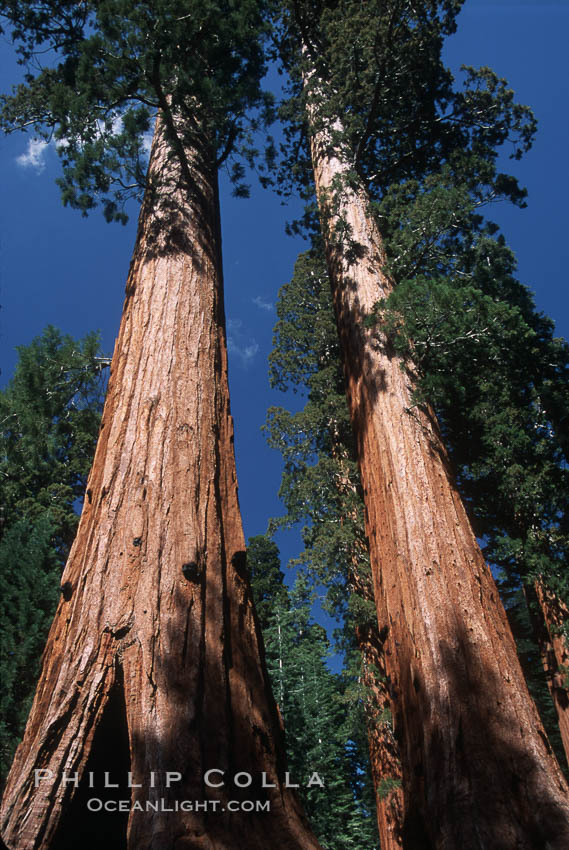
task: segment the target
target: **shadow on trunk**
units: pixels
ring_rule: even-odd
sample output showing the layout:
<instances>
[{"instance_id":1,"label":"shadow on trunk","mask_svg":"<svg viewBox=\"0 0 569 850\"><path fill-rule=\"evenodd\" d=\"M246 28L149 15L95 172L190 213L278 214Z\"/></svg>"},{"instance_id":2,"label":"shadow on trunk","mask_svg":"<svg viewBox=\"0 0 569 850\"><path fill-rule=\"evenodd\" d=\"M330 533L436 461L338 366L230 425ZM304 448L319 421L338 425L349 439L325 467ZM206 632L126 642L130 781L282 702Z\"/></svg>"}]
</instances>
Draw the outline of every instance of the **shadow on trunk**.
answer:
<instances>
[{"instance_id":1,"label":"shadow on trunk","mask_svg":"<svg viewBox=\"0 0 569 850\"><path fill-rule=\"evenodd\" d=\"M336 296L336 312L343 358L353 351L348 367L351 380L366 387L360 395L361 408L351 414L357 418L353 423L358 440L358 452L361 452L361 446L373 407L380 401L382 395L389 391L389 377L385 369L379 365L378 353L395 368L401 369L406 376L410 402L416 378L413 364L402 360L396 352L391 341L383 332L379 323L375 322L372 313L361 306L357 293L357 283L349 278L344 278L342 285L352 293L349 308ZM421 428L430 452L436 454L444 465L448 476L454 481L454 472L441 439L438 421L428 404L414 404L403 409L404 414L413 418ZM420 415L415 414L416 408Z\"/></svg>"},{"instance_id":2,"label":"shadow on trunk","mask_svg":"<svg viewBox=\"0 0 569 850\"><path fill-rule=\"evenodd\" d=\"M128 786L128 773L131 769L126 712L122 675L119 670L100 721L95 733L90 753L81 782L71 801L66 817L62 819L57 833L51 845L53 850L99 850L103 847L107 850L127 850L127 836L128 812L90 811L88 804L94 798L104 804L111 800L111 805L130 798L131 790ZM107 785L116 784L119 788L105 787L105 772L108 776ZM93 787L89 787L89 774L93 774Z\"/></svg>"},{"instance_id":3,"label":"shadow on trunk","mask_svg":"<svg viewBox=\"0 0 569 850\"><path fill-rule=\"evenodd\" d=\"M301 823L308 829L295 791L287 790L284 784L286 764L283 754L283 733L275 721L277 714L263 660L263 682L258 682L259 670L253 658L250 676L235 676L229 637L236 619L245 629L245 620L251 613L252 598L248 583L240 605L227 595L223 621L216 624L220 634L226 636L222 654L212 650L206 637L208 596L219 593L220 576L225 586L227 565L208 564L200 575L201 609L199 628L179 631L180 618L167 623L162 657L158 659L171 722L160 735L158 718L148 717L141 727L138 717L129 730L128 704L133 698L121 666L131 638L130 633L116 641L115 678L101 711L77 786L68 780L64 807L53 839L39 838L40 844L51 850L100 850L229 850L274 846L277 835L281 850L294 850L306 846L317 848L315 842L304 843L298 830ZM253 724L249 701L260 684L264 688L265 728ZM232 558L233 581L245 583L241 559ZM190 613L194 603L178 591L175 602ZM214 769L211 781L222 787L208 787L204 778L206 771ZM197 682L197 693L188 691L190 678ZM141 806L137 812L128 813L133 805ZM44 788L50 794L52 785L46 781ZM121 800L126 811L117 811ZM69 772L66 778L73 781L75 774ZM180 809L182 802L192 808ZM295 783L306 777L294 777Z\"/></svg>"},{"instance_id":4,"label":"shadow on trunk","mask_svg":"<svg viewBox=\"0 0 569 850\"><path fill-rule=\"evenodd\" d=\"M482 665L472 652L465 628L458 627L455 644L445 643L442 647L443 664L453 704L454 749L450 760L445 763L444 731L439 723L433 723L425 735L419 726L430 711L419 675L413 678L412 686L417 696L415 711L408 714L407 726L414 728L416 745L413 770L406 787L404 842L405 850L432 850L439 847L437 825L448 820L448 810L452 811L449 846L456 848L484 848L488 850L510 850L515 847L531 850L546 850L568 846L563 843L569 835L566 812L556 799L544 792L542 764L528 750L517 746L504 736L504 731L496 721L494 706L503 683L497 682L495 674L488 665ZM416 802L424 796L432 807L422 812ZM542 734L543 752L552 753L546 737ZM486 683L482 692L478 683L482 680ZM524 836L524 844L519 843L519 834ZM512 728L518 720L511 716ZM396 716L396 730L401 720Z\"/></svg>"}]
</instances>

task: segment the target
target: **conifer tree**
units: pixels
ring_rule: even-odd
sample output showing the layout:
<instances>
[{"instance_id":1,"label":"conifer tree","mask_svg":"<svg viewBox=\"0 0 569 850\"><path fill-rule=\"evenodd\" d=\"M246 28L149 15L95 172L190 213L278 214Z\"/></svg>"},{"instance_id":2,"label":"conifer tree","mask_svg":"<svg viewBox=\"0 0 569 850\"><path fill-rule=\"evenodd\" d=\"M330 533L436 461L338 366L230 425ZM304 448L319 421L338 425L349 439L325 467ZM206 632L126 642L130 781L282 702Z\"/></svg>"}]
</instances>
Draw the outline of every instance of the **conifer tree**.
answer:
<instances>
[{"instance_id":1,"label":"conifer tree","mask_svg":"<svg viewBox=\"0 0 569 850\"><path fill-rule=\"evenodd\" d=\"M304 408L293 415L283 408L271 408L268 420L269 441L286 459L280 494L288 511L275 525L308 521L303 532L306 550L299 558L315 582L327 585L329 603L335 615L344 621L347 633L378 634L367 606L357 591L349 567L355 549L366 550L363 534L363 501L353 454L354 449L328 279L323 255L316 249L299 257L292 280L281 289L277 306L278 319L271 361L271 384L307 395ZM447 312L446 321L441 310L437 313L438 342L449 340L445 363L441 355L428 365L424 359L422 378L416 389L427 399L432 398L444 427L447 444L460 474L457 480L475 526L485 540L485 554L496 564L499 551L523 553L517 541L510 542L506 533L523 491L537 493L533 476L539 474L541 499L532 501L531 521L546 529L549 516L563 516L563 469L545 461L547 440L552 458L556 456L554 432L541 430L535 421L526 433L539 435L539 453L532 461L529 455L517 466L516 492L508 492L509 480L492 452L520 449L520 440L500 440L500 431L492 432L493 418L477 412L498 409L492 402L496 392L510 400L506 408L510 425L529 413L527 404L543 379L561 395L563 371L559 368L557 381L551 383L557 355L563 363L563 343L547 344L552 325L530 311L526 318L549 330L543 337L535 338L529 326L493 323L493 368L473 374L472 365L483 353L454 343L457 336L456 323L464 320L455 310ZM503 557L499 562L504 576L499 585L515 634L524 672L558 758L564 759L557 723L520 583L520 575L533 584L519 560L509 569L510 561ZM382 710L383 724L369 704L370 732L389 729L389 714ZM393 787L392 777L379 756L376 787ZM403 332L402 312L390 312L389 301L381 307L383 316ZM470 437L456 442L450 423L459 419ZM525 291L517 284L507 297L511 308ZM416 302L409 320L427 326ZM496 312L507 308L505 292L499 302L489 301ZM380 831L386 843L394 837L382 834L381 809L386 803L379 794ZM420 345L426 340L426 332L415 329ZM379 672L385 667L381 655L375 666ZM370 648L361 647L365 658ZM556 534L558 548L563 539ZM528 521L526 535L532 531ZM549 507L552 498L556 511ZM352 520L360 515L359 525Z\"/></svg>"},{"instance_id":2,"label":"conifer tree","mask_svg":"<svg viewBox=\"0 0 569 850\"><path fill-rule=\"evenodd\" d=\"M21 739L39 672L39 660L59 596L58 565L54 551L52 527L47 516L34 520L20 520L6 531L0 544L0 626L2 637L0 644L0 674L2 689L0 697L0 748L2 779L6 776L17 745Z\"/></svg>"},{"instance_id":3,"label":"conifer tree","mask_svg":"<svg viewBox=\"0 0 569 850\"><path fill-rule=\"evenodd\" d=\"M304 522L303 537L306 548L298 559L313 583L327 587L327 605L333 615L344 624L341 645L349 669L360 686L352 688L357 695L357 704L363 703L381 843L384 849L401 846L402 814L401 773L397 744L393 735L388 687L375 607L364 524L364 509L353 437L345 395L345 387L327 273L322 253L316 250L298 257L292 280L281 289L277 306L278 322L275 328L274 348L270 357L270 379L273 386L307 394L305 408L292 415L283 408L270 408L267 429L269 444L282 452L285 464L280 495L287 509L284 517L273 520L273 527Z\"/></svg>"},{"instance_id":4,"label":"conifer tree","mask_svg":"<svg viewBox=\"0 0 569 850\"><path fill-rule=\"evenodd\" d=\"M39 671L39 660L60 592L60 577L78 522L74 504L83 494L97 436L103 400L105 358L100 355L98 339L94 333L79 341L63 335L53 327L47 327L41 337L18 349L19 358L13 379L0 393L0 501L2 505L2 522L0 528L0 674L3 689L0 698L0 778L4 779L23 730Z\"/></svg>"},{"instance_id":5,"label":"conifer tree","mask_svg":"<svg viewBox=\"0 0 569 850\"><path fill-rule=\"evenodd\" d=\"M310 619L313 596L304 576L299 573L291 591L285 586L276 545L263 535L249 539L248 558L256 607L260 610L269 672L284 726L290 772L294 782L306 781L316 772L324 785L301 786L299 793L318 839L326 850L371 850L378 845L370 786L369 764L361 734L362 704L359 699L356 711L346 711L353 682L348 677L332 673L327 664L330 649L325 630Z\"/></svg>"},{"instance_id":6,"label":"conifer tree","mask_svg":"<svg viewBox=\"0 0 569 850\"><path fill-rule=\"evenodd\" d=\"M44 654L42 672L24 737L9 775L2 808L3 837L10 850L59 850L80 846L169 850L176 847L318 848L296 797L284 784L284 755L275 704L271 694L245 566L245 550L238 500L227 379L217 169L248 140L244 110L260 106L262 6L255 2L106 2L62 3L4 3L1 7L29 70L25 83L4 101L3 122L10 130L28 126L55 143L63 163L62 200L86 212L102 200L106 218L124 220L123 203L143 186L145 191L99 438L78 531L62 578L64 588ZM137 783L115 792L133 804L126 817L85 819L86 787L76 789L65 777L106 771ZM222 801L245 797L270 803L269 813L228 812ZM147 177L142 164L143 137L157 115ZM206 789L204 775L211 768L223 770L228 780L223 789ZM245 791L231 784L232 774L249 772L255 784ZM42 50L52 51L49 65L38 71L31 59ZM180 798L201 803L190 808L170 805ZM38 768L50 788L35 787ZM180 774L174 785L167 773Z\"/></svg>"},{"instance_id":7,"label":"conifer tree","mask_svg":"<svg viewBox=\"0 0 569 850\"><path fill-rule=\"evenodd\" d=\"M492 576L481 555L453 478L452 469L432 407L415 404L412 360L405 371L382 324L373 322L375 306L391 294L395 281L389 268L376 204L392 191L415 201L431 229L414 233L418 257L445 237L462 239L464 231L482 236L478 207L497 197L523 203L523 193L514 179L496 169L496 147L511 140L516 158L530 145L535 125L528 110L515 104L510 89L488 69L467 70L465 89L458 93L440 59L442 39L454 29L459 2L324 3L315 8L299 2L286 7L282 54L297 86L290 110L290 133L304 130L304 154L310 154L346 376L347 392L362 481L379 626L386 634L385 646L396 731L401 740L405 801L405 843L410 847L533 847L537 841L561 848L569 838L567 788L547 745L516 656L515 645ZM453 199L438 218L438 198ZM306 186L311 177L300 168Z\"/></svg>"},{"instance_id":8,"label":"conifer tree","mask_svg":"<svg viewBox=\"0 0 569 850\"><path fill-rule=\"evenodd\" d=\"M78 518L74 510L74 502L83 496L99 426L105 386L106 368L110 361L101 355L98 336L91 333L81 340L76 340L49 325L40 337L35 338L28 346L18 346L18 360L13 378L0 393L0 490L2 501L2 521L0 536L15 523L25 519L32 521L49 513L56 532L58 557L64 563L77 527Z\"/></svg>"},{"instance_id":9,"label":"conifer tree","mask_svg":"<svg viewBox=\"0 0 569 850\"><path fill-rule=\"evenodd\" d=\"M483 539L486 559L501 568L500 587L510 597L522 587L525 604L529 606L534 640L540 648L548 685L555 706L565 752L569 753L569 705L563 673L567 663L567 575L563 567L569 552L567 513L569 486L566 451L560 425L569 408L569 345L553 336L553 322L536 311L531 294L513 278L515 263L501 236L492 240L487 234L476 244L454 249L454 273L444 278L428 253L416 278L404 279L377 310L396 351L409 363L412 356L416 404L428 400L435 408L456 473L458 486L466 504L478 538ZM549 399L558 399L554 410ZM446 248L439 246L439 258Z\"/></svg>"}]
</instances>

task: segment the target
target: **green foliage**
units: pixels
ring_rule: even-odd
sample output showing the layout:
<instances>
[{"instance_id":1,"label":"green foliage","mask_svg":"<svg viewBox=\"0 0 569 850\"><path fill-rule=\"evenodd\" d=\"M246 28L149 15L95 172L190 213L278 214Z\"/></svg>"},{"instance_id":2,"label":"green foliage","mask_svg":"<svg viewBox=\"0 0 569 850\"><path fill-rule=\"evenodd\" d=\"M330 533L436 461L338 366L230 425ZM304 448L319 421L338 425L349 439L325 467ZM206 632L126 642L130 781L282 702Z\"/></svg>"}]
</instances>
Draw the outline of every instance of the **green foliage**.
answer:
<instances>
[{"instance_id":1,"label":"green foliage","mask_svg":"<svg viewBox=\"0 0 569 850\"><path fill-rule=\"evenodd\" d=\"M401 780L390 777L384 777L380 782L378 786L378 796L382 799L386 799L393 791L401 786Z\"/></svg>"},{"instance_id":2,"label":"green foliage","mask_svg":"<svg viewBox=\"0 0 569 850\"><path fill-rule=\"evenodd\" d=\"M59 594L58 576L60 565L52 540L53 532L48 515L35 520L19 520L5 532L0 543L0 669L2 685L0 696L0 776L6 776L26 721L40 668L40 658Z\"/></svg>"},{"instance_id":3,"label":"green foliage","mask_svg":"<svg viewBox=\"0 0 569 850\"><path fill-rule=\"evenodd\" d=\"M330 652L325 630L311 620L310 612L313 597L303 576L299 575L292 591L286 588L278 562L278 549L269 539L259 536L249 540L248 559L255 605L261 613L268 670L285 727L289 770L294 781L304 784L316 771L324 782L324 789L317 785L299 788L310 824L325 850L371 850L378 845L378 841L365 738L354 724L355 713L346 711L347 691L354 683L344 676L331 673L327 663ZM362 705L359 701L359 719L362 724Z\"/></svg>"},{"instance_id":4,"label":"green foliage","mask_svg":"<svg viewBox=\"0 0 569 850\"><path fill-rule=\"evenodd\" d=\"M22 519L33 521L49 512L52 521L58 550L64 561L75 534L77 519L74 509L75 500L82 498L98 432L105 385L103 371L106 360L100 356L98 335L90 334L79 342L50 326L27 346L18 347L19 358L13 378L0 395L0 492L3 509L3 523L7 527Z\"/></svg>"},{"instance_id":5,"label":"green foliage","mask_svg":"<svg viewBox=\"0 0 569 850\"><path fill-rule=\"evenodd\" d=\"M355 622L369 623L369 600L372 595L363 522L363 506L351 426L346 401L339 345L331 303L331 292L321 252L315 250L299 256L293 279L281 289L277 306L278 319L270 361L270 377L272 385L284 390L290 387L307 395L304 408L293 414L282 408L270 408L266 428L269 445L281 451L285 465L279 494L286 507L286 516L272 521L273 527L304 522L303 537L306 548L299 559L316 583L320 582L328 588L327 605L335 616L350 619L349 629Z\"/></svg>"},{"instance_id":6,"label":"green foliage","mask_svg":"<svg viewBox=\"0 0 569 850\"><path fill-rule=\"evenodd\" d=\"M375 716L377 707L373 695L367 693L362 681L365 661L356 640L356 629L371 636L377 633L377 620L364 524L364 507L352 433L347 406L339 345L331 301L331 291L321 251L315 249L299 256L292 280L281 289L277 306L278 319L270 361L271 385L301 393L306 397L305 407L293 414L282 408L270 408L266 428L269 444L281 452L285 463L279 494L286 508L285 516L272 520L272 528L303 523L302 533L305 549L293 563L299 564L311 586L327 590L323 606L343 624L335 635L336 647L344 656L343 676L346 684L342 697L346 721L361 752L367 752L367 716ZM372 783L368 776L367 792L373 794Z\"/></svg>"},{"instance_id":7,"label":"green foliage","mask_svg":"<svg viewBox=\"0 0 569 850\"><path fill-rule=\"evenodd\" d=\"M501 568L499 582L504 600L517 624L524 616L525 599L519 594L522 583L530 586L538 575L561 600L567 600L569 469L564 425L569 409L569 346L553 336L553 323L535 310L531 293L514 278L515 262L503 239L485 236L462 254L462 273L447 277L423 274L400 282L389 298L380 304L370 323L377 326L378 342L400 356L414 387L414 405L434 405L457 476L457 482L488 560ZM271 364L273 384L305 391L306 407L295 414L274 407L269 413L269 443L281 451L286 463L280 492L288 513L274 525L305 521L304 538L307 550L299 557L316 581L328 587L328 603L337 616L347 618L342 644L349 648L349 626L373 622L375 612L370 593L355 593L351 565L355 556L363 583L370 571L363 552L362 504L344 395L344 386L329 287L323 257L315 250L300 257L292 281L281 289ZM523 666L553 741L557 735L536 643L526 626L516 629ZM331 398L340 413L330 418ZM329 339L318 330L327 327Z\"/></svg>"},{"instance_id":8,"label":"green foliage","mask_svg":"<svg viewBox=\"0 0 569 850\"><path fill-rule=\"evenodd\" d=\"M324 607L344 624L335 636L337 649L344 654L341 699L343 724L355 753L359 751L362 764L362 792L371 810L375 809L373 782L369 773L366 717L370 708L370 697L362 682L363 658L356 644L356 627L377 632L377 623L363 519L363 502L345 394L339 346L331 302L331 292L321 253L315 250L298 257L292 281L281 289L277 306L278 320L275 330L275 345L270 358L271 385L301 393L306 397L304 408L293 414L282 408L270 408L266 428L269 444L281 451L285 462L280 493L286 508L285 516L271 521L273 528L303 523L302 533L305 549L293 563L301 566L303 579L311 588L326 589Z\"/></svg>"},{"instance_id":9,"label":"green foliage","mask_svg":"<svg viewBox=\"0 0 569 850\"><path fill-rule=\"evenodd\" d=\"M448 181L448 176L478 204L502 197L522 205L526 194L514 178L498 170L496 149L507 144L514 160L530 148L537 124L529 108L515 103L511 88L489 68L463 68L461 88L441 60L444 38L456 30L455 19L462 5L461 0L370 0L314 3L301 2L285 3L276 41L282 63L292 78L288 98L280 112L286 123L286 144L283 149L281 185L298 183L309 198L311 183L308 141L310 134L326 128L331 144L353 168L353 178L363 182L372 201L381 201L393 186L412 189L414 181ZM306 103L311 106L311 127L307 126Z\"/></svg>"},{"instance_id":10,"label":"green foliage","mask_svg":"<svg viewBox=\"0 0 569 850\"><path fill-rule=\"evenodd\" d=\"M23 729L39 670L39 660L59 594L60 574L75 534L78 518L75 507L83 495L97 437L104 392L103 367L108 361L100 356L98 337L92 333L79 342L50 326L28 345L19 347L19 359L13 379L0 394L0 501L2 505L2 521L0 529L0 631L2 638L0 657L0 676L2 683L0 730L0 754L2 775L8 767Z\"/></svg>"},{"instance_id":11,"label":"green foliage","mask_svg":"<svg viewBox=\"0 0 569 850\"><path fill-rule=\"evenodd\" d=\"M155 114L162 113L176 155L182 158L185 145L199 152L206 167L214 168L238 150L249 161L255 154L251 139L260 113L269 110L271 99L259 88L265 62L259 40L266 28L264 21L265 3L252 0L154 0L150 3L127 0L99 0L80 3L2 0L0 15L27 71L24 83L2 98L1 126L8 131L26 128L47 141L53 140L63 165L63 176L59 181L64 202L86 213L100 203L108 220L127 221L124 206L130 197L140 197L146 178L145 134L150 130ZM239 192L245 191L238 162L233 173ZM257 110L257 118L245 117L247 109Z\"/></svg>"},{"instance_id":12,"label":"green foliage","mask_svg":"<svg viewBox=\"0 0 569 850\"><path fill-rule=\"evenodd\" d=\"M540 619L541 613L533 594L529 588L524 591L519 587L509 591L506 583L502 583L502 595L505 601L508 618L516 643L518 654L530 693L536 704L549 740L560 765L567 775L568 766L559 729L556 710L551 697L542 660L536 640L536 634L531 620L530 609L533 608L534 615Z\"/></svg>"},{"instance_id":13,"label":"green foliage","mask_svg":"<svg viewBox=\"0 0 569 850\"><path fill-rule=\"evenodd\" d=\"M347 181L364 188L385 243L394 292L365 320L376 329L378 344L403 357L415 392L414 403L434 406L478 537L484 539L486 558L504 569L512 588L541 575L551 592L568 601L568 481L569 347L553 337L553 323L536 312L530 293L515 278L515 261L497 227L482 216L485 205L503 199L523 207L526 193L512 176L500 171L499 152L504 147L515 161L530 148L537 124L529 108L516 103L511 88L489 68L464 68L460 87L442 61L443 39L453 32L462 3L454 0L371 0L284 4L278 42L282 64L291 74L290 96L281 113L288 123L283 165L309 199L312 186L308 142L310 135L325 128L331 147L352 169L334 188L329 203L334 207ZM301 511L316 524L305 504L311 497L301 489L316 472L304 473L299 446L305 450L303 463L326 468L317 452L309 461L308 447L324 450L325 419L310 411L315 375L295 368L293 348L304 358L309 343L288 327L285 343L277 333L277 370L309 386L309 402L302 414L271 413L273 440L302 473L286 468L282 491L290 514ZM345 223L339 222L345 258L358 258L358 246L350 242ZM313 205L305 219L314 229ZM329 499L331 488L321 489L321 498Z\"/></svg>"},{"instance_id":14,"label":"green foliage","mask_svg":"<svg viewBox=\"0 0 569 850\"><path fill-rule=\"evenodd\" d=\"M288 594L284 581L284 574L281 569L279 551L275 543L269 537L259 535L249 539L247 551L247 562L254 595L255 607L260 626L263 631L267 628L271 619L275 605L282 603L286 606L288 599Z\"/></svg>"},{"instance_id":15,"label":"green foliage","mask_svg":"<svg viewBox=\"0 0 569 850\"><path fill-rule=\"evenodd\" d=\"M502 239L494 240L486 237L464 251L459 274L444 277L420 275L401 282L390 297L377 308L384 339L403 357L414 383L416 404L429 402L436 410L463 495L469 507L477 535L485 540L485 557L504 568L511 582L530 582L541 575L550 589L565 602L569 599L569 579L566 566L569 553L569 467L564 422L569 412L569 345L553 335L553 322L535 311L531 294L513 278L514 261Z\"/></svg>"}]
</instances>

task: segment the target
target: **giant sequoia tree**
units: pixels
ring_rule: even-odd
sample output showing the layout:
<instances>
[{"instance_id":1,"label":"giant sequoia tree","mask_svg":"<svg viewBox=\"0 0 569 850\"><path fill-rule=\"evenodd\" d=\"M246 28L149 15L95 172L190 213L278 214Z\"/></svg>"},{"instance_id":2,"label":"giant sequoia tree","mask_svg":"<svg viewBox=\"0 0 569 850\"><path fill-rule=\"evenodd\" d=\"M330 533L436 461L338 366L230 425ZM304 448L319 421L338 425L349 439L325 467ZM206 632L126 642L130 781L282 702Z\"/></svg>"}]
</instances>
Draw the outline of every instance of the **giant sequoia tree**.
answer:
<instances>
[{"instance_id":1,"label":"giant sequoia tree","mask_svg":"<svg viewBox=\"0 0 569 850\"><path fill-rule=\"evenodd\" d=\"M382 850L402 846L402 795L398 747L393 735L388 686L374 601L372 578L364 527L364 510L352 429L347 408L338 337L331 303L330 286L322 252L316 249L298 257L292 280L281 289L277 306L278 318L270 361L270 383L282 390L292 389L306 395L305 408L293 414L281 408L270 408L266 427L270 445L281 450L285 462L280 495L286 507L286 516L273 520L273 525L292 525L302 521L305 550L299 558L304 573L315 584L327 587L327 607L343 624L341 645L347 668L359 684L354 688L355 706L364 712Z\"/></svg>"},{"instance_id":2,"label":"giant sequoia tree","mask_svg":"<svg viewBox=\"0 0 569 850\"><path fill-rule=\"evenodd\" d=\"M62 578L62 594L45 651L41 676L24 736L8 778L2 809L3 838L12 850L99 846L102 840L116 848L317 847L295 797L285 786L280 724L268 682L245 564L245 549L238 502L228 390L222 283L217 168L246 137L241 111L260 102L258 81L262 66L257 38L261 24L258 3L117 2L75 3L2 3L24 62L46 47L52 51L48 67L33 75L4 104L5 127L28 126L57 140L64 167L63 198L86 212L103 196L107 218L123 218L122 201L145 183L145 194L98 443L76 538ZM130 816L86 817L85 783L77 789L69 777L94 772L99 798L103 771L124 783L115 793L132 801ZM208 803L203 773L211 767L226 772L225 788L208 789L219 808L176 808L177 799ZM259 815L227 814L221 804L243 796L269 802L271 811ZM141 137L154 113L158 116L146 182L140 156ZM251 773L254 784L245 791L230 784L236 771ZM135 786L124 787L129 770Z\"/></svg>"},{"instance_id":3,"label":"giant sequoia tree","mask_svg":"<svg viewBox=\"0 0 569 850\"><path fill-rule=\"evenodd\" d=\"M485 556L501 567L500 591L512 622L523 669L556 753L564 760L556 717L547 686L557 695L560 685L544 676L524 597L533 586L531 562L555 575L568 549L563 533L567 499L568 472L553 429L544 427L539 397L548 390L563 398L567 345L552 338L552 322L535 312L529 292L512 278L509 262L494 265L490 276L486 260L491 244L477 254L475 279L461 285L453 278L437 280L436 295L429 279L401 284L381 307L382 321L391 327L390 336L404 358L422 351L415 386L416 400L428 398L435 404L457 475L457 482L477 532L485 540ZM393 778L398 776L388 710L388 682L382 681L383 653L374 658L374 646L378 638L377 620L365 598L369 566L363 534L363 504L349 418L328 277L323 256L316 248L299 257L292 280L280 289L271 366L271 381L282 390L291 388L306 395L305 407L293 414L279 407L269 410L268 428L270 444L281 451L286 462L280 494L288 511L278 524L310 521L302 531L306 548L299 559L314 582L328 587L328 605L345 622L343 649L348 649L355 633L360 652L352 652L364 682L371 755L378 796L378 818L383 847L398 840L398 820ZM507 260L509 253L502 240L493 247ZM462 258L465 266L474 260L468 249Z\"/></svg>"},{"instance_id":4,"label":"giant sequoia tree","mask_svg":"<svg viewBox=\"0 0 569 850\"><path fill-rule=\"evenodd\" d=\"M456 92L440 58L442 38L452 31L460 2L394 2L293 4L282 35L283 55L297 85L297 105L305 111L291 111L308 144L334 300L366 510L366 522L379 625L383 631L395 726L401 742L406 810L405 842L408 847L505 848L564 847L569 837L569 809L566 785L546 740L525 683L504 609L467 517L433 410L414 398L412 360L403 366L384 328L372 320L377 303L390 295L394 285L373 200L383 200L391 186L410 193L417 206L430 207L431 230L417 229L416 258L438 244L442 232L461 239L460 219L477 232L476 208L494 198L524 199L515 181L496 168L496 147L510 139L517 157L530 144L533 128L528 111L514 103L511 91L487 69L469 72L464 92ZM450 221L437 220L437 194L455 194Z\"/></svg>"}]
</instances>

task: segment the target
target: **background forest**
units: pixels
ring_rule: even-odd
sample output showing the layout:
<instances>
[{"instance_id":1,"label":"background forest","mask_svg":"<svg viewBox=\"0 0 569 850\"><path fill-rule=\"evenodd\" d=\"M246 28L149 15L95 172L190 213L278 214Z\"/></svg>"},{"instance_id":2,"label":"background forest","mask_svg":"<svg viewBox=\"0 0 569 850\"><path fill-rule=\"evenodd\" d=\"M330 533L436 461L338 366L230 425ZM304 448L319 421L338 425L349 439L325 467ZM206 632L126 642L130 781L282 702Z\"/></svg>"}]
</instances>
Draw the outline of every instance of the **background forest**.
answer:
<instances>
[{"instance_id":1,"label":"background forest","mask_svg":"<svg viewBox=\"0 0 569 850\"><path fill-rule=\"evenodd\" d=\"M490 209L489 218L501 225L519 263L491 229L476 221L480 239L457 250L454 233L445 245L435 233L436 256L397 232L404 208L412 226L445 215L445 203L473 221L461 188L431 185L435 216L401 193L376 198L389 237L388 250L401 261L391 270L401 284L393 300L377 308L403 358L420 347L417 402L434 401L480 537L499 576L531 687L561 762L563 752L521 585L548 571L555 591L565 597L567 543L566 504L567 348L552 338L566 331L567 294L562 285L568 247L561 234L563 186L556 164L564 112L559 107L565 87L561 51L551 47L568 23L564 6L473 2L467 3L444 55L455 72L460 64L489 65L514 86L517 102L530 104L541 124L534 147L520 162L499 162L529 188L529 209L505 211L505 203ZM370 622L369 584L357 478L325 271L317 236L292 270L307 242L282 236L284 223L303 214L297 188L284 211L275 197L253 185L251 201L233 198L226 179L222 205L231 385L242 513L250 541L250 568L275 696L285 720L291 768L300 775L309 763L331 778L325 807L316 792L309 792L304 803L316 833L325 848L370 848L378 843L365 727L367 699L380 669L367 678L354 639ZM33 692L39 654L59 591L56 577L74 536L75 514L90 463L136 216L133 204L127 228L108 227L93 214L87 223L60 204L52 182L57 169L54 147L15 135L3 141L3 165L12 200L6 223L3 265L3 344L7 352L2 399L2 539L0 545L3 643L2 770L6 771ZM460 296L445 288L441 267L470 276ZM284 454L281 502L276 499L283 467L265 443ZM18 73L4 45L2 56L11 79ZM280 567L294 557L297 570L285 578ZM491 274L485 275L483 251L493 251ZM282 550L262 535L268 522ZM514 185L502 192L525 206ZM380 793L389 796L398 780L387 780ZM518 281L536 292L536 307ZM268 348L272 390L265 383ZM556 332L540 310L558 319ZM281 85L273 68L266 83ZM436 192L453 192L437 206ZM549 399L548 411L540 418L542 398ZM297 529L292 535L280 529L288 523ZM346 588L358 591L347 605ZM297 523L306 525L301 545ZM420 297L428 280L430 299ZM101 329L101 341L86 332ZM17 367L13 343L20 345ZM389 715L381 718L389 733Z\"/></svg>"}]
</instances>

